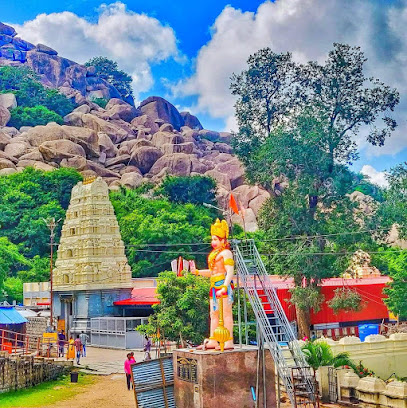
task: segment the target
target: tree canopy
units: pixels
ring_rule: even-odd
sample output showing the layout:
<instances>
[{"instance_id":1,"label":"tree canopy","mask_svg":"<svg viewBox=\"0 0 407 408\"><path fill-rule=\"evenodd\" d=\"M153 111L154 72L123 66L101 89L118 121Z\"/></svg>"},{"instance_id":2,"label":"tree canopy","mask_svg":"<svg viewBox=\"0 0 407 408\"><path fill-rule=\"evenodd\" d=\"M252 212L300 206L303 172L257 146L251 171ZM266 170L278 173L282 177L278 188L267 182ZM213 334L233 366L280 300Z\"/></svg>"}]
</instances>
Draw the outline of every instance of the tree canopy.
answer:
<instances>
[{"instance_id":1,"label":"tree canopy","mask_svg":"<svg viewBox=\"0 0 407 408\"><path fill-rule=\"evenodd\" d=\"M155 276L169 267L171 261L181 255L189 259L196 259L199 264L204 264L206 260L206 255L210 247L210 234L209 227L217 215L216 211L204 207L200 205L174 203L165 198L151 199L140 193L140 190L129 190L124 188L116 192L111 192L110 196L119 224L122 237L127 249L127 255L134 277Z\"/></svg>"},{"instance_id":2,"label":"tree canopy","mask_svg":"<svg viewBox=\"0 0 407 408\"><path fill-rule=\"evenodd\" d=\"M132 77L128 74L118 68L118 64L114 61L102 56L98 56L91 59L85 63L85 66L94 66L96 70L96 74L109 83L115 87L123 98L133 97L133 91L131 86L132 82Z\"/></svg>"},{"instance_id":3,"label":"tree canopy","mask_svg":"<svg viewBox=\"0 0 407 408\"><path fill-rule=\"evenodd\" d=\"M237 96L236 111L239 129L234 141L237 152L246 166L248 179L266 186L274 195L263 208L260 219L260 225L267 234L269 243L264 245L264 249L269 255L268 266L273 272L294 277L295 284L291 300L295 304L301 335L309 335L309 308L318 309L321 299L318 286L323 278L335 276L344 271L349 260L348 253L355 249L375 248L377 244L369 234L356 234L366 225L365 214L358 210L358 203L351 200L349 194L360 185L360 180L346 166L358 158L354 137L363 126L368 125L367 139L371 144L381 145L397 125L387 114L393 111L399 100L399 93L377 80L365 77L362 66L366 60L359 48L341 44L335 44L323 66L313 62L304 65L294 64L290 54L277 54L268 49L261 50L248 58L248 69L232 77L231 92ZM376 123L383 115L384 121L380 130Z\"/></svg>"},{"instance_id":4,"label":"tree canopy","mask_svg":"<svg viewBox=\"0 0 407 408\"><path fill-rule=\"evenodd\" d=\"M41 84L38 75L33 72L30 68L24 66L20 67L15 67L7 66L5 67L0 67L0 93L6 93L10 92L15 94L18 106L18 108L37 108L40 106L52 112L56 116L48 118L52 122L56 118L60 118L71 112L75 107L74 103L56 89L48 88ZM32 118L31 127L37 124Z\"/></svg>"}]
</instances>

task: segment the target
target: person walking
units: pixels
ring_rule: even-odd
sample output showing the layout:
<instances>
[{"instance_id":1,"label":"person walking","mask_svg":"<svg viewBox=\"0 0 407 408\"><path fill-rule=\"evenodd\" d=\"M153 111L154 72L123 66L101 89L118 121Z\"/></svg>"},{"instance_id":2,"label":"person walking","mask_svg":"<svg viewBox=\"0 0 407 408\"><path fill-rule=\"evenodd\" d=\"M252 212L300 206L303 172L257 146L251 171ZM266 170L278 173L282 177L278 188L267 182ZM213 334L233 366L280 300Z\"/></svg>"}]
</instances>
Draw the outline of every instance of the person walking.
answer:
<instances>
[{"instance_id":1,"label":"person walking","mask_svg":"<svg viewBox=\"0 0 407 408\"><path fill-rule=\"evenodd\" d=\"M151 347L151 341L146 334L145 338L146 342L144 349L145 354L144 357L144 361L152 360L151 359L151 353L150 355Z\"/></svg>"},{"instance_id":2,"label":"person walking","mask_svg":"<svg viewBox=\"0 0 407 408\"><path fill-rule=\"evenodd\" d=\"M82 357L86 357L86 349L87 341L89 340L89 336L85 333L84 334L83 330L79 336L79 337L81 341L82 347Z\"/></svg>"},{"instance_id":3,"label":"person walking","mask_svg":"<svg viewBox=\"0 0 407 408\"><path fill-rule=\"evenodd\" d=\"M70 336L70 338L68 346L67 356L67 360L76 358L75 357L75 344L74 340L72 336Z\"/></svg>"},{"instance_id":4,"label":"person walking","mask_svg":"<svg viewBox=\"0 0 407 408\"><path fill-rule=\"evenodd\" d=\"M64 348L66 337L64 333L64 329L63 331L62 328L58 334L58 357L64 357Z\"/></svg>"},{"instance_id":5,"label":"person walking","mask_svg":"<svg viewBox=\"0 0 407 408\"><path fill-rule=\"evenodd\" d=\"M124 363L124 370L126 375L126 379L127 385L128 390L130 390L130 385L132 389L133 388L133 384L131 382L131 365L135 363L134 357L131 356L131 353L127 353L127 358Z\"/></svg>"},{"instance_id":6,"label":"person walking","mask_svg":"<svg viewBox=\"0 0 407 408\"><path fill-rule=\"evenodd\" d=\"M80 359L82 351L82 344L79 335L77 335L77 337L74 342L76 351L76 360L78 365L80 365Z\"/></svg>"}]
</instances>

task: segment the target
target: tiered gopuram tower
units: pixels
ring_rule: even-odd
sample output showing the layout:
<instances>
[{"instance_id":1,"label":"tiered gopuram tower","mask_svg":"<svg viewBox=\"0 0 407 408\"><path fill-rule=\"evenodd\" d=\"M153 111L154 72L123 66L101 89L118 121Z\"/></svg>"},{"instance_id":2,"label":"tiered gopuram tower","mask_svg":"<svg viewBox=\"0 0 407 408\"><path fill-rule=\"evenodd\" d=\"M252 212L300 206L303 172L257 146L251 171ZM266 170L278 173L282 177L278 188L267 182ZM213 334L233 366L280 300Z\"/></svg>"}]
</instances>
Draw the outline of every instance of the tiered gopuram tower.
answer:
<instances>
[{"instance_id":1,"label":"tiered gopuram tower","mask_svg":"<svg viewBox=\"0 0 407 408\"><path fill-rule=\"evenodd\" d=\"M119 226L108 193L108 186L102 178L98 178L78 183L72 190L71 200L66 215L62 231L55 268L53 273L54 313L64 320L66 329L76 332L89 327L91 317L110 315L115 313L114 301L129 298L132 286L131 270L126 257L124 245L120 235Z\"/></svg>"}]
</instances>

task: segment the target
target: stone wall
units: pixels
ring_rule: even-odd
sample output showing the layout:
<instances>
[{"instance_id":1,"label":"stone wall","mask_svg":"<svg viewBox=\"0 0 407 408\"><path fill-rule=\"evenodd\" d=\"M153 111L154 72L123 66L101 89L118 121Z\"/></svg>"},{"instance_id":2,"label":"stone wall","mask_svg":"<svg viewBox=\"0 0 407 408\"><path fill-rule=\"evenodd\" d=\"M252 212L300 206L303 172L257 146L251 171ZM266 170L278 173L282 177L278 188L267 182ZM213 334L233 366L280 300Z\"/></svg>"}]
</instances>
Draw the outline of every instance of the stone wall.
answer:
<instances>
[{"instance_id":1,"label":"stone wall","mask_svg":"<svg viewBox=\"0 0 407 408\"><path fill-rule=\"evenodd\" d=\"M36 358L32 356L11 356L5 352L0 352L0 393L30 387L43 382L57 379L68 367L72 365L72 361L55 361L51 359L40 358Z\"/></svg>"},{"instance_id":2,"label":"stone wall","mask_svg":"<svg viewBox=\"0 0 407 408\"><path fill-rule=\"evenodd\" d=\"M358 337L345 337L337 342L329 339L329 342L335 355L341 352L348 352L351 358L356 362L362 361L363 365L374 372L379 377L386 379L393 373L400 377L407 377L407 333L396 333L387 338L381 335L368 335L363 343Z\"/></svg>"},{"instance_id":3,"label":"stone wall","mask_svg":"<svg viewBox=\"0 0 407 408\"><path fill-rule=\"evenodd\" d=\"M382 379L375 377L368 377L360 378L351 370L337 370L338 374L339 402L357 404L358 407L367 408L407 408L407 383L400 381L393 381L386 384Z\"/></svg>"}]
</instances>

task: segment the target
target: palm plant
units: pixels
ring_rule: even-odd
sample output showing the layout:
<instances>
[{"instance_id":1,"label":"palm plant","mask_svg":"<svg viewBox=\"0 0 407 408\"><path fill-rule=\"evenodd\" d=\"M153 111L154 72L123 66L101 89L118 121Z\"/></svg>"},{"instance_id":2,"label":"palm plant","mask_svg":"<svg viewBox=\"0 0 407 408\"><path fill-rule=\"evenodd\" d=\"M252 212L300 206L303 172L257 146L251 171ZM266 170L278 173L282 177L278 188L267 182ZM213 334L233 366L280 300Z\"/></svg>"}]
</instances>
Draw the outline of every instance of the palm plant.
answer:
<instances>
[{"instance_id":1,"label":"palm plant","mask_svg":"<svg viewBox=\"0 0 407 408\"><path fill-rule=\"evenodd\" d=\"M331 366L338 367L346 365L352 365L353 363L349 356L349 354L345 352L342 352L336 355L335 356L330 346L326 342L320 341L309 341L302 347L302 351L309 366L313 368L314 372L321 366Z\"/></svg>"}]
</instances>

